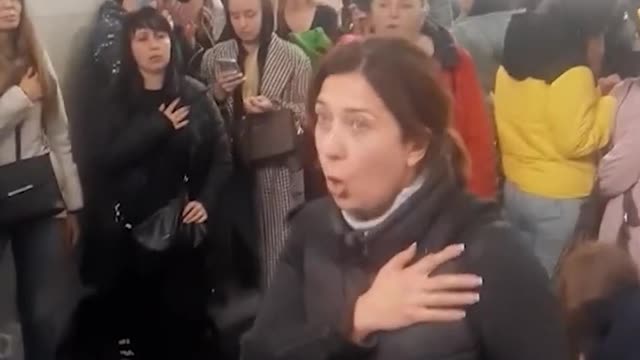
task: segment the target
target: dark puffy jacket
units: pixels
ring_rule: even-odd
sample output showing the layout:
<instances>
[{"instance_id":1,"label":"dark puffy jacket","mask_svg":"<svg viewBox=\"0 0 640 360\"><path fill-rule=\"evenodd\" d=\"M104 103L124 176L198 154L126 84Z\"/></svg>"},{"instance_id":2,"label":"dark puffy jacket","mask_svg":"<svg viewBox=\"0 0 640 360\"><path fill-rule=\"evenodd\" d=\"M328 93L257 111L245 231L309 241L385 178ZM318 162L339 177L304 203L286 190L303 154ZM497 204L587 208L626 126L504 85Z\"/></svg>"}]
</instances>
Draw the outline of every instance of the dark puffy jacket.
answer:
<instances>
[{"instance_id":1,"label":"dark puffy jacket","mask_svg":"<svg viewBox=\"0 0 640 360\"><path fill-rule=\"evenodd\" d=\"M254 326L243 341L243 360L433 360L440 359L473 360L567 360L568 347L558 309L545 272L532 254L520 243L516 232L501 220L499 208L493 204L479 202L436 171L430 171L427 179L420 189L381 224L367 231L355 231L349 228L331 200L325 199L309 204L294 216L291 236L272 285L266 295ZM419 243L418 253L435 252L450 244L465 243L466 249L462 256L439 269L440 273L474 273L484 277L479 303L469 308L467 320L441 324L422 324L394 331L377 333L367 347L359 347L347 341L356 299L367 290L378 270L394 255L410 246L414 241Z\"/></svg>"}]
</instances>

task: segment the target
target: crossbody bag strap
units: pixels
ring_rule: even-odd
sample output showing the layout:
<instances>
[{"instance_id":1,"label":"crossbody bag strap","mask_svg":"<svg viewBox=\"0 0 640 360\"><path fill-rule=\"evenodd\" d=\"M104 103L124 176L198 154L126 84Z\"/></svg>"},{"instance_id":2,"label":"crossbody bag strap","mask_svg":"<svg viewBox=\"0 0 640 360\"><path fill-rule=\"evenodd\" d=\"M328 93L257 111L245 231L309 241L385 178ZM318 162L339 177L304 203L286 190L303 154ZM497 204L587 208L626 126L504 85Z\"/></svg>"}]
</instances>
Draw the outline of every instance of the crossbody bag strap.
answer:
<instances>
[{"instance_id":1,"label":"crossbody bag strap","mask_svg":"<svg viewBox=\"0 0 640 360\"><path fill-rule=\"evenodd\" d=\"M15 153L16 161L17 161L21 160L22 136L21 134L22 124L21 124L16 127L15 132Z\"/></svg>"},{"instance_id":2,"label":"crossbody bag strap","mask_svg":"<svg viewBox=\"0 0 640 360\"><path fill-rule=\"evenodd\" d=\"M632 191L633 187L626 191L623 196L623 206L624 212L625 222L628 226L635 227L640 226L640 217L638 213L638 209L633 198Z\"/></svg>"},{"instance_id":3,"label":"crossbody bag strap","mask_svg":"<svg viewBox=\"0 0 640 360\"><path fill-rule=\"evenodd\" d=\"M618 235L617 242L619 246L626 250L628 250L629 241L631 240L631 229L640 225L640 220L638 216L638 210L633 199L632 188L623 193L623 217L621 226Z\"/></svg>"}]
</instances>

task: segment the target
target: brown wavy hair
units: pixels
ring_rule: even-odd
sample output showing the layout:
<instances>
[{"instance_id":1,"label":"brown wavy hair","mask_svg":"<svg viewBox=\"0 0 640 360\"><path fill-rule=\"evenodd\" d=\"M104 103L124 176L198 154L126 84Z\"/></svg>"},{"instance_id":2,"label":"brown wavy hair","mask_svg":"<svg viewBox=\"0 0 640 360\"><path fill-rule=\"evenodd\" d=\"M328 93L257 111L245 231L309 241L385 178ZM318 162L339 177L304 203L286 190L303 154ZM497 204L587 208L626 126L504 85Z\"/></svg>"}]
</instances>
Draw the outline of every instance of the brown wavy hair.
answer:
<instances>
[{"instance_id":1,"label":"brown wavy hair","mask_svg":"<svg viewBox=\"0 0 640 360\"><path fill-rule=\"evenodd\" d=\"M572 359L577 360L582 352L588 349L596 334L591 317L592 313L592 308L602 301L606 301L622 291L640 286L640 282L637 267L627 252L618 245L591 241L578 246L565 257L559 267L557 276L555 280L556 293L560 301L566 322L572 353Z\"/></svg>"},{"instance_id":2,"label":"brown wavy hair","mask_svg":"<svg viewBox=\"0 0 640 360\"><path fill-rule=\"evenodd\" d=\"M330 76L355 72L361 73L397 120L405 141L412 141L427 146L427 154L422 165L428 166L434 162L444 163L459 182L464 183L468 179L469 171L468 153L459 136L452 126L452 109L450 96L444 89L439 79L435 60L431 59L425 52L406 40L372 37L365 40L337 46L323 59L311 84L307 107L309 119L308 131L313 131L316 119L315 104L324 81Z\"/></svg>"},{"instance_id":3,"label":"brown wavy hair","mask_svg":"<svg viewBox=\"0 0 640 360\"><path fill-rule=\"evenodd\" d=\"M48 111L56 104L57 88L53 77L49 70L43 49L37 37L32 23L27 13L25 0L19 0L22 6L20 23L17 29L10 33L4 42L0 43L0 94L4 94L10 87L18 85L22 78L27 72L29 68L33 67L40 76L44 96L43 103L46 111Z\"/></svg>"}]
</instances>

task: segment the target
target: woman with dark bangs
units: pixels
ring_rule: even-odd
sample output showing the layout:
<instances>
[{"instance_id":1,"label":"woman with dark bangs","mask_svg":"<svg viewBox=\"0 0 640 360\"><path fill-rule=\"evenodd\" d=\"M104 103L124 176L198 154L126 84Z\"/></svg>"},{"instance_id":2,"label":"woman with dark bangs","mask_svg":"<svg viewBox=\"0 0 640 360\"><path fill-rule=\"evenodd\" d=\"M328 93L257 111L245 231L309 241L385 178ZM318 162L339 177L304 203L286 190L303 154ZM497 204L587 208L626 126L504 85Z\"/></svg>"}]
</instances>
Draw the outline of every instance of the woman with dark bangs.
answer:
<instances>
[{"instance_id":1,"label":"woman with dark bangs","mask_svg":"<svg viewBox=\"0 0 640 360\"><path fill-rule=\"evenodd\" d=\"M103 112L95 123L105 136L95 142L99 150L96 160L105 185L102 190L111 201L101 218L112 225L102 242L94 241L89 245L95 253L94 261L99 261L111 282L100 284L96 308L105 307L93 322L115 342L126 337L126 344L141 359L198 359L203 355L207 325L206 306L210 292L205 274L203 246L175 246L158 254L140 247L124 222L112 220L116 214L134 229L175 199L187 193L188 200L180 220L186 224L203 224L218 213L216 206L221 187L229 175L231 163L229 145L221 116L215 105L208 99L204 85L179 74L175 55L176 51L169 22L156 10L148 7L127 15L124 28L123 60L119 81L102 107ZM91 330L92 336L78 342L88 349L99 346L91 342L101 338Z\"/></svg>"}]
</instances>

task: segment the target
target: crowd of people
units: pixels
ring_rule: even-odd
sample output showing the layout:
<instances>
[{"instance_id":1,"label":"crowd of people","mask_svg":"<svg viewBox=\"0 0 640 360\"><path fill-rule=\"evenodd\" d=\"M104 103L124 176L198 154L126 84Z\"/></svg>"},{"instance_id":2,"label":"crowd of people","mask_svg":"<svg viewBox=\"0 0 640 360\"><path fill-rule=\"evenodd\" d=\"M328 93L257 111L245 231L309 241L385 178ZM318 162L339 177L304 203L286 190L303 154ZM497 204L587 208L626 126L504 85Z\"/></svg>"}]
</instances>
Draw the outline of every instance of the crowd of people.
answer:
<instances>
[{"instance_id":1,"label":"crowd of people","mask_svg":"<svg viewBox=\"0 0 640 360\"><path fill-rule=\"evenodd\" d=\"M27 360L142 359L232 359L261 360L308 359L629 360L640 357L634 336L640 328L640 218L635 204L640 200L640 163L636 157L640 95L640 4L632 0L344 0L340 12L330 5L309 0L106 0L99 10L70 93L78 106L70 120L56 74L27 14L28 0L0 0L0 256L10 243L16 263L18 306ZM76 274L80 275L87 293L75 300Z\"/></svg>"}]
</instances>

